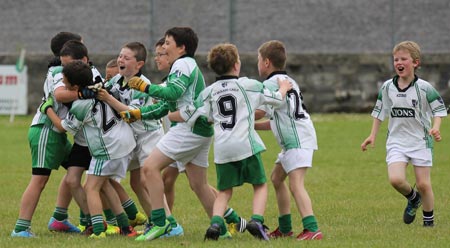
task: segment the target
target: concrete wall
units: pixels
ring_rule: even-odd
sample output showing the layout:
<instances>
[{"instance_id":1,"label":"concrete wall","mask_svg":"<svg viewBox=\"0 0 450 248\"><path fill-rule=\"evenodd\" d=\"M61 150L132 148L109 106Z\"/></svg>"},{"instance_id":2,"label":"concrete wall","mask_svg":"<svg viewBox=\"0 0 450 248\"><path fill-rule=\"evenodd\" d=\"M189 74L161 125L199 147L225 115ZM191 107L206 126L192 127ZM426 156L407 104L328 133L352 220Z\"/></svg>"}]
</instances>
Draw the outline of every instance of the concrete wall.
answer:
<instances>
[{"instance_id":1,"label":"concrete wall","mask_svg":"<svg viewBox=\"0 0 450 248\"><path fill-rule=\"evenodd\" d=\"M150 50L167 29L174 26L192 26L199 36L198 59L209 82L215 78L206 67L205 56L210 47L221 42L231 42L237 45L243 60L242 76L257 78L256 51L260 44L270 39L279 39L285 43L289 54L288 70L299 82L310 110L316 112L345 111L369 111L372 107L379 84L393 75L390 53L393 45L403 40L414 40L420 44L424 54L422 70L418 74L433 84L442 94L447 95L450 76L450 1L446 0L286 0L281 1L259 0L222 0L218 1L202 0L135 0L131 1L123 0L52 0L40 1L18 0L3 0L0 15L0 64L15 64L20 47L26 47L29 78L29 105L30 113L34 112L40 98L48 60L51 52L49 46L50 38L60 31L70 31L80 33L83 37L92 59L102 71L106 61L116 56L121 46L130 41L140 41ZM154 82L162 77L154 69L152 59L149 55L150 62L145 72Z\"/></svg>"}]
</instances>

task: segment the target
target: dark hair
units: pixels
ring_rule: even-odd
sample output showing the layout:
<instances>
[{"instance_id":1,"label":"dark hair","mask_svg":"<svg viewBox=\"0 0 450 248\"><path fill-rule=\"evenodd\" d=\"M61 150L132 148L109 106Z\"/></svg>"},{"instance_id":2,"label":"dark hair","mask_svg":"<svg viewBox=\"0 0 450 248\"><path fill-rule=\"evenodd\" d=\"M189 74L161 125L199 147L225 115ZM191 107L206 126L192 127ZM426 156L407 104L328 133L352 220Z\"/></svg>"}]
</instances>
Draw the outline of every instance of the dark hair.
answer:
<instances>
[{"instance_id":1,"label":"dark hair","mask_svg":"<svg viewBox=\"0 0 450 248\"><path fill-rule=\"evenodd\" d=\"M127 48L134 52L135 53L135 57L138 62L140 61L144 61L145 63L147 56L147 52L146 48L142 43L138 42L129 42L123 46L123 48Z\"/></svg>"},{"instance_id":2,"label":"dark hair","mask_svg":"<svg viewBox=\"0 0 450 248\"><path fill-rule=\"evenodd\" d=\"M60 56L69 56L73 58L71 59L79 60L84 58L84 57L88 58L88 51L86 47L83 43L79 41L72 40L65 43L60 52Z\"/></svg>"},{"instance_id":3,"label":"dark hair","mask_svg":"<svg viewBox=\"0 0 450 248\"><path fill-rule=\"evenodd\" d=\"M79 86L81 88L86 86L92 84L93 78L92 70L91 69L89 65L85 63L80 60L74 60L64 66L62 72L64 76L67 80L69 84L74 86L75 85Z\"/></svg>"},{"instance_id":4,"label":"dark hair","mask_svg":"<svg viewBox=\"0 0 450 248\"><path fill-rule=\"evenodd\" d=\"M156 43L155 46L156 49L156 47L164 45L165 41L165 37L160 38Z\"/></svg>"},{"instance_id":5,"label":"dark hair","mask_svg":"<svg viewBox=\"0 0 450 248\"><path fill-rule=\"evenodd\" d=\"M51 40L50 47L52 51L55 56L60 56L60 51L66 42L72 40L81 41L82 39L83 38L79 35L74 33L68 32L60 32L54 36Z\"/></svg>"},{"instance_id":6,"label":"dark hair","mask_svg":"<svg viewBox=\"0 0 450 248\"><path fill-rule=\"evenodd\" d=\"M169 36L173 37L173 38L176 43L177 47L184 45L185 47L186 54L192 58L195 54L198 44L198 38L196 33L189 27L173 27L165 32L165 37Z\"/></svg>"}]
</instances>

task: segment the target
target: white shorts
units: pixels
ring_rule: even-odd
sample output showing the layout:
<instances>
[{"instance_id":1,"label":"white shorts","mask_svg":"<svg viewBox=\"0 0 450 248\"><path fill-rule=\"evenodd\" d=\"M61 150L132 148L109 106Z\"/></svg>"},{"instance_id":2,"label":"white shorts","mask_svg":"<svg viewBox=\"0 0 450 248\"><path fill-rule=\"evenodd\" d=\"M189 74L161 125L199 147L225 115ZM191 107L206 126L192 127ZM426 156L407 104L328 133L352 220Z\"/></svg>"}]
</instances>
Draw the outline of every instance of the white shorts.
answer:
<instances>
[{"instance_id":1,"label":"white shorts","mask_svg":"<svg viewBox=\"0 0 450 248\"><path fill-rule=\"evenodd\" d=\"M407 163L411 162L412 165L417 166L425 166L429 167L432 166L432 150L431 148L427 148L413 151L403 151L398 148L392 148L387 151L386 161L388 165L389 165L396 162L402 162Z\"/></svg>"},{"instance_id":2,"label":"white shorts","mask_svg":"<svg viewBox=\"0 0 450 248\"><path fill-rule=\"evenodd\" d=\"M178 161L174 162L168 166L170 167L178 169L179 174L180 173L184 173L186 169L184 164L183 164L180 162L176 162Z\"/></svg>"},{"instance_id":3,"label":"white shorts","mask_svg":"<svg viewBox=\"0 0 450 248\"><path fill-rule=\"evenodd\" d=\"M183 166L190 162L198 166L204 167L208 167L208 155L212 138L210 137L205 137L192 133L191 128L186 124L180 123L170 129L163 137L157 145L158 149L164 154L168 157L178 162Z\"/></svg>"},{"instance_id":4,"label":"white shorts","mask_svg":"<svg viewBox=\"0 0 450 248\"><path fill-rule=\"evenodd\" d=\"M163 129L162 128L153 131L149 131L143 134L137 135L136 147L132 152L132 159L128 167L128 172L133 170L138 169L143 166L145 160L153 150L164 135Z\"/></svg>"},{"instance_id":5,"label":"white shorts","mask_svg":"<svg viewBox=\"0 0 450 248\"><path fill-rule=\"evenodd\" d=\"M313 157L314 149L313 149L294 148L296 149L290 149L286 151L281 151L278 155L278 159L274 162L277 164L281 164L284 170L287 174L293 170L298 168L311 167L312 167L312 161Z\"/></svg>"},{"instance_id":6,"label":"white shorts","mask_svg":"<svg viewBox=\"0 0 450 248\"><path fill-rule=\"evenodd\" d=\"M89 168L86 174L90 175L101 176L109 177L117 181L126 177L127 168L132 156L128 155L121 158L109 160L99 160L93 157L91 160Z\"/></svg>"}]
</instances>

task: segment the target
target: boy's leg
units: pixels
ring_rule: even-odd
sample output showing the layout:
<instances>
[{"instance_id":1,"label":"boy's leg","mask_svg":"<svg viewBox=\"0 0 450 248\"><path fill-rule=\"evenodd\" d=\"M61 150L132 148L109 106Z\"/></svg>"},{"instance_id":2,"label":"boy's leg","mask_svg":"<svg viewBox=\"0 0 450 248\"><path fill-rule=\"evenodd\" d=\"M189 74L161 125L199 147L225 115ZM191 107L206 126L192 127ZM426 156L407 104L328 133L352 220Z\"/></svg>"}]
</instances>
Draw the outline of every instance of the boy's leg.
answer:
<instances>
[{"instance_id":1,"label":"boy's leg","mask_svg":"<svg viewBox=\"0 0 450 248\"><path fill-rule=\"evenodd\" d=\"M175 199L175 183L177 178L179 174L178 168L170 166L168 166L168 167L164 169L162 177L163 177L164 185L164 191L169 209L170 209L172 212Z\"/></svg>"},{"instance_id":2,"label":"boy's leg","mask_svg":"<svg viewBox=\"0 0 450 248\"><path fill-rule=\"evenodd\" d=\"M19 217L16 223L12 236L17 236L21 232L25 231L30 228L33 215L35 211L40 198L40 196L45 187L45 186L49 179L49 175L32 175L31 179L29 183L22 196L20 206ZM27 237L32 237L28 235Z\"/></svg>"},{"instance_id":3,"label":"boy's leg","mask_svg":"<svg viewBox=\"0 0 450 248\"><path fill-rule=\"evenodd\" d=\"M190 185L191 189L195 192L203 207L210 218L212 217L214 204L216 197L207 181L207 168L205 167L198 166L189 162L186 166L186 174L188 178ZM221 215L224 213L222 211Z\"/></svg>"},{"instance_id":4,"label":"boy's leg","mask_svg":"<svg viewBox=\"0 0 450 248\"><path fill-rule=\"evenodd\" d=\"M208 239L216 240L220 237L229 238L231 237L227 229L223 217L223 213L225 212L228 203L231 198L232 194L232 188L218 192L217 197L214 203L213 212L213 216L211 219L211 225L207 230L205 236L205 240Z\"/></svg>"},{"instance_id":5,"label":"boy's leg","mask_svg":"<svg viewBox=\"0 0 450 248\"><path fill-rule=\"evenodd\" d=\"M433 212L434 208L434 194L432 189L431 178L430 173L431 175L431 167L427 166L414 166L415 175L416 179L416 186L421 196L422 205L423 211L423 216L424 226L434 226L434 216Z\"/></svg>"},{"instance_id":6,"label":"boy's leg","mask_svg":"<svg viewBox=\"0 0 450 248\"><path fill-rule=\"evenodd\" d=\"M275 190L276 195L279 214L278 221L278 227L272 232L268 235L272 238L276 238L288 236L292 236L293 234L292 230L292 226L290 206L290 195L289 190L285 182L287 175L284 170L280 163L276 163L272 172L271 176L271 180Z\"/></svg>"},{"instance_id":7,"label":"boy's leg","mask_svg":"<svg viewBox=\"0 0 450 248\"><path fill-rule=\"evenodd\" d=\"M268 229L264 224L264 214L267 201L267 195L268 189L266 183L261 184L253 184L254 191L253 206L253 214L250 221L247 225L247 229L253 236L262 240L267 240L268 242L269 238L266 232Z\"/></svg>"},{"instance_id":8,"label":"boy's leg","mask_svg":"<svg viewBox=\"0 0 450 248\"><path fill-rule=\"evenodd\" d=\"M103 176L89 175L87 179L85 187L89 211L91 215L94 235L98 236L105 231L102 214L102 204L100 196L100 190L102 189L103 185L109 178Z\"/></svg>"},{"instance_id":9,"label":"boy's leg","mask_svg":"<svg viewBox=\"0 0 450 248\"><path fill-rule=\"evenodd\" d=\"M119 198L119 200L123 209L127 215L127 216L130 221L135 221L132 225L132 226L136 226L137 224L142 225L146 221L146 217L144 216L142 217L143 214L141 212L139 216L141 219L138 224L136 221L137 218L139 213L138 209L134 201L133 201L120 183L114 180L110 179L109 182L112 186L116 192Z\"/></svg>"},{"instance_id":10,"label":"boy's leg","mask_svg":"<svg viewBox=\"0 0 450 248\"><path fill-rule=\"evenodd\" d=\"M141 206L146 214L152 213L151 212L151 208L150 197L144 187L142 187L141 180L141 173L142 169L140 166L140 168L133 170L130 171L130 185L133 191L136 195ZM133 220L129 223L133 226L138 225L143 225L146 221L146 216L140 212L138 212L136 218L130 220Z\"/></svg>"}]
</instances>

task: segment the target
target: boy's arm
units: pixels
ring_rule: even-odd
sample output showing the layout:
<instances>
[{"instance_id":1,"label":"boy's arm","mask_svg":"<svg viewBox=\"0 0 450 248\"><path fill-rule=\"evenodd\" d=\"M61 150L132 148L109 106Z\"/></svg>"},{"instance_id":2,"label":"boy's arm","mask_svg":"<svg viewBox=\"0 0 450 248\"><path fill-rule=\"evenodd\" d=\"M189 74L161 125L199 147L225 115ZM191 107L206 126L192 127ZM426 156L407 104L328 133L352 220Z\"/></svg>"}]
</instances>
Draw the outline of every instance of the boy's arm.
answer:
<instances>
[{"instance_id":1,"label":"boy's arm","mask_svg":"<svg viewBox=\"0 0 450 248\"><path fill-rule=\"evenodd\" d=\"M76 91L70 91L68 90L64 87L59 87L54 90L54 96L56 101L62 103L67 103L72 102L78 99L78 95Z\"/></svg>"},{"instance_id":2,"label":"boy's arm","mask_svg":"<svg viewBox=\"0 0 450 248\"><path fill-rule=\"evenodd\" d=\"M442 118L439 116L437 116L433 118L433 127L429 130L429 134L433 136L435 140L436 141L438 142L442 140L442 138L440 134L440 129Z\"/></svg>"},{"instance_id":3,"label":"boy's arm","mask_svg":"<svg viewBox=\"0 0 450 248\"><path fill-rule=\"evenodd\" d=\"M269 130L271 129L270 125L270 121L269 120L265 120L267 121L255 122L254 128L255 126L255 130Z\"/></svg>"},{"instance_id":4,"label":"boy's arm","mask_svg":"<svg viewBox=\"0 0 450 248\"><path fill-rule=\"evenodd\" d=\"M130 109L129 106L126 105L121 102L111 95L108 91L104 89L100 89L97 94L97 99L98 99L106 103L118 112L126 111Z\"/></svg>"},{"instance_id":5,"label":"boy's arm","mask_svg":"<svg viewBox=\"0 0 450 248\"><path fill-rule=\"evenodd\" d=\"M120 114L123 120L129 123L135 122L135 121L140 119L149 120L154 120L159 119L165 116L169 113L169 107L167 102L163 100L162 100L158 102L158 103L150 105L137 108L128 109L124 111L121 111Z\"/></svg>"},{"instance_id":6,"label":"boy's arm","mask_svg":"<svg viewBox=\"0 0 450 248\"><path fill-rule=\"evenodd\" d=\"M372 129L370 134L369 137L366 138L361 145L362 152L367 150L367 145L371 144L371 147L374 147L375 145L376 136L379 130L379 128L381 124L381 120L377 118L373 118L373 120Z\"/></svg>"},{"instance_id":7,"label":"boy's arm","mask_svg":"<svg viewBox=\"0 0 450 248\"><path fill-rule=\"evenodd\" d=\"M66 132L66 128L65 130L61 123L62 121L56 113L54 112L53 108L49 108L46 112L46 114L48 117L52 122L55 127L61 132Z\"/></svg>"},{"instance_id":8,"label":"boy's arm","mask_svg":"<svg viewBox=\"0 0 450 248\"><path fill-rule=\"evenodd\" d=\"M171 101L174 101L180 98L181 95L185 92L186 88L182 82L183 80L188 78L182 74L182 79L172 80L169 79L166 86L164 86L153 84L149 84L143 80L139 77L135 77L131 78L128 82L129 87L138 90L147 94L153 97L159 98Z\"/></svg>"},{"instance_id":9,"label":"boy's arm","mask_svg":"<svg viewBox=\"0 0 450 248\"><path fill-rule=\"evenodd\" d=\"M178 111L172 112L171 111L168 115L169 120L172 122L183 122L185 121L181 116L179 109Z\"/></svg>"}]
</instances>

